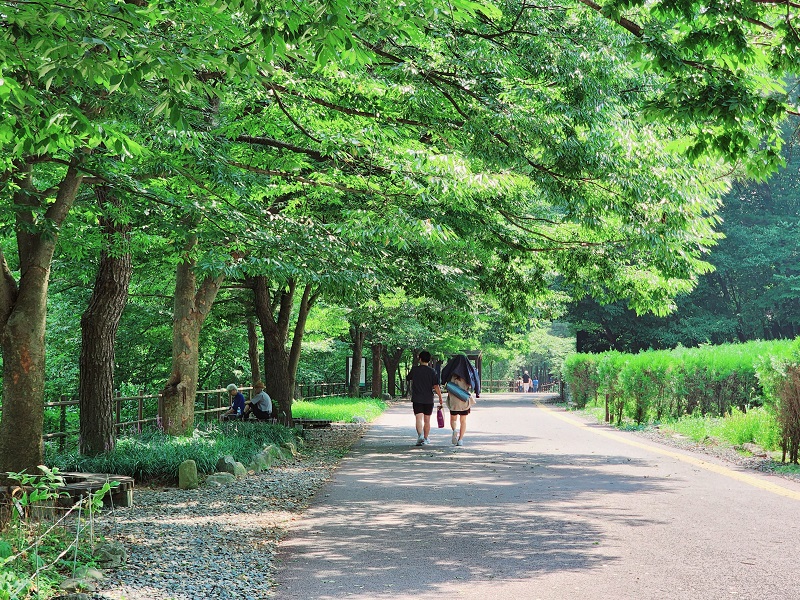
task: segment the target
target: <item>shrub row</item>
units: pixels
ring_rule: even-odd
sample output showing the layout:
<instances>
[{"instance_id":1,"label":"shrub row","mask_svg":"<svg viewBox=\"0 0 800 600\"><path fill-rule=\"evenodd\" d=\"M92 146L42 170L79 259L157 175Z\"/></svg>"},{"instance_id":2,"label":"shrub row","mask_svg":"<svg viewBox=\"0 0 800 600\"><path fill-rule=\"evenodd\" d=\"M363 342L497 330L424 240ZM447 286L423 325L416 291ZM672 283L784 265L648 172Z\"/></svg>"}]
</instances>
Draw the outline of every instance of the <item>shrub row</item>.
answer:
<instances>
[{"instance_id":1,"label":"shrub row","mask_svg":"<svg viewBox=\"0 0 800 600\"><path fill-rule=\"evenodd\" d=\"M604 397L607 404L607 420L621 422L626 418L638 423L676 419L689 413L723 417L737 408L745 413L750 407L763 405L773 411L779 418L785 439L800 439L800 338L793 341L762 341L687 349L682 347L667 351L646 351L633 355L612 351L600 354L573 354L565 361L564 376L573 401L582 409L589 401ZM794 458L798 449L794 445Z\"/></svg>"}]
</instances>

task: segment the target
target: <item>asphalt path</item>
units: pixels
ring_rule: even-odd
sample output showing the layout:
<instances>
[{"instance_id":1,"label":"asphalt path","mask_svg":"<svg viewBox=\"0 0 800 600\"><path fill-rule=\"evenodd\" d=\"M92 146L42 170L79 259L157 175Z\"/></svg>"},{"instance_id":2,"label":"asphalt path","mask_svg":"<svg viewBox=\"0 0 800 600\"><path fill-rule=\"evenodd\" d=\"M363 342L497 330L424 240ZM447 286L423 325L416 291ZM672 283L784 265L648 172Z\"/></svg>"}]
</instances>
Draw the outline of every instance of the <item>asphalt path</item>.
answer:
<instances>
[{"instance_id":1,"label":"asphalt path","mask_svg":"<svg viewBox=\"0 0 800 600\"><path fill-rule=\"evenodd\" d=\"M785 600L800 599L800 522L800 484L740 469L705 456L688 453L601 425L554 406L538 404L546 395L496 394L482 397L470 416L464 447L451 446L449 428L432 430L430 446L416 447L411 403L401 403L388 409L346 457L330 483L323 488L281 546L275 597L280 600L346 599L478 599L561 600L586 599L720 599Z\"/></svg>"}]
</instances>

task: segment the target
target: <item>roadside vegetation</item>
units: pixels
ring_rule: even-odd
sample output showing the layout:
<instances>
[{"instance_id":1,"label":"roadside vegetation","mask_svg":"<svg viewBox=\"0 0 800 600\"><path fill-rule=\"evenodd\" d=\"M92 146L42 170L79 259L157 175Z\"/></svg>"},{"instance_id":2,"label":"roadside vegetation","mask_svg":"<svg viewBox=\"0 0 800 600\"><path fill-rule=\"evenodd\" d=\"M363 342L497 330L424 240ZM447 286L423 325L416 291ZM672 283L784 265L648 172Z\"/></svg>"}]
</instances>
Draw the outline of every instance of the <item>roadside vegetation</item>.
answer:
<instances>
[{"instance_id":1,"label":"roadside vegetation","mask_svg":"<svg viewBox=\"0 0 800 600\"><path fill-rule=\"evenodd\" d=\"M600 419L613 423L620 427L642 427L655 424L698 441L711 437L727 441L734 446L753 443L769 451L780 451L781 460L797 464L800 434L800 341L754 342L692 349L680 348L670 351L649 351L636 354L609 352L598 354L577 354L566 359L565 378L576 408L587 408Z\"/></svg>"},{"instance_id":2,"label":"roadside vegetation","mask_svg":"<svg viewBox=\"0 0 800 600\"><path fill-rule=\"evenodd\" d=\"M380 399L374 398L331 397L310 401L297 401L293 407L293 414L295 418L328 420L333 421L350 422L357 417L363 417L368 423L378 417L386 408L386 403Z\"/></svg>"}]
</instances>

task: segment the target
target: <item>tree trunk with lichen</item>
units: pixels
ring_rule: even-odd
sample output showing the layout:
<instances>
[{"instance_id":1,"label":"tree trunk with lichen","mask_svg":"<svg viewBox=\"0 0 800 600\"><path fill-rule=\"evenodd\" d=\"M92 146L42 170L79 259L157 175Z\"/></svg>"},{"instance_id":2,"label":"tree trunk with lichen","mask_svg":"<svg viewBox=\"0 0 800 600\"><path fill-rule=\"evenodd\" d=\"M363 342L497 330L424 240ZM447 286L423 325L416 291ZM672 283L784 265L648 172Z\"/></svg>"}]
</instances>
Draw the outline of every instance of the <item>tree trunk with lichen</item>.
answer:
<instances>
[{"instance_id":1,"label":"tree trunk with lichen","mask_svg":"<svg viewBox=\"0 0 800 600\"><path fill-rule=\"evenodd\" d=\"M201 328L210 311L224 276L206 276L198 287L195 269L195 261L189 258L193 249L197 244L197 236L191 234L186 244L184 260L177 266L173 321L172 370L170 378L161 392L162 400L161 423L165 432L171 435L189 435L194 429L194 404L198 382L199 360L199 341Z\"/></svg>"}]
</instances>

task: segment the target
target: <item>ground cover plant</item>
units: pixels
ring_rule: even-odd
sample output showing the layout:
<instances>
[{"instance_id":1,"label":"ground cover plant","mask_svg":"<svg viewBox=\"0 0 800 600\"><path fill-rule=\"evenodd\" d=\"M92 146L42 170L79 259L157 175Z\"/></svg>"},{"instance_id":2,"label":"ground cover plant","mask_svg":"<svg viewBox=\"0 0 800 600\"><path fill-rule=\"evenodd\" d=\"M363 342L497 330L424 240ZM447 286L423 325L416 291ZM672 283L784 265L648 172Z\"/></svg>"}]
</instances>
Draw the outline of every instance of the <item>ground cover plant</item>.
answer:
<instances>
[{"instance_id":1,"label":"ground cover plant","mask_svg":"<svg viewBox=\"0 0 800 600\"><path fill-rule=\"evenodd\" d=\"M173 481L177 479L179 465L185 460L190 459L196 461L198 473L203 474L213 473L216 469L216 463L221 456L231 455L238 461L246 463L266 446L273 444L280 445L297 439L295 431L281 425L264 423L220 422L211 422L198 425L192 436L183 437L170 436L157 429L147 430L140 434L128 434L120 437L114 449L106 453L93 457L81 455L77 450L59 454L53 447L48 447L47 462L63 471L72 471L110 473L134 477L138 481Z\"/></svg>"},{"instance_id":2,"label":"ground cover plant","mask_svg":"<svg viewBox=\"0 0 800 600\"><path fill-rule=\"evenodd\" d=\"M765 408L753 408L745 413L737 409L723 418L706 416L698 414L685 416L680 419L661 424L662 431L678 433L698 442L711 438L736 446L753 443L768 451L778 451L781 446L781 434L778 422L773 412Z\"/></svg>"},{"instance_id":3,"label":"ground cover plant","mask_svg":"<svg viewBox=\"0 0 800 600\"><path fill-rule=\"evenodd\" d=\"M386 403L380 399L374 398L331 397L310 401L297 401L293 406L293 414L294 418L317 419L346 422L352 421L354 417L362 417L369 421L375 420L386 408Z\"/></svg>"}]
</instances>

